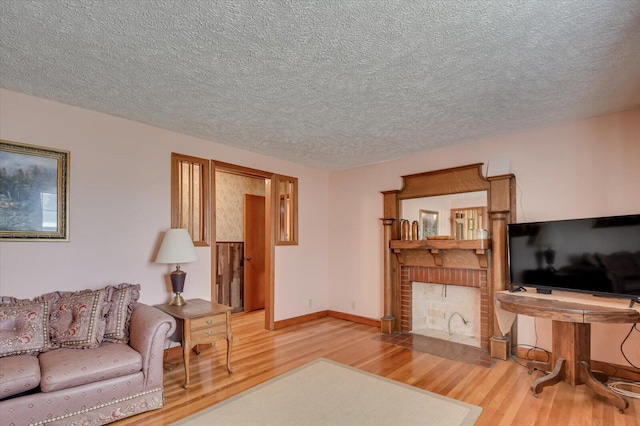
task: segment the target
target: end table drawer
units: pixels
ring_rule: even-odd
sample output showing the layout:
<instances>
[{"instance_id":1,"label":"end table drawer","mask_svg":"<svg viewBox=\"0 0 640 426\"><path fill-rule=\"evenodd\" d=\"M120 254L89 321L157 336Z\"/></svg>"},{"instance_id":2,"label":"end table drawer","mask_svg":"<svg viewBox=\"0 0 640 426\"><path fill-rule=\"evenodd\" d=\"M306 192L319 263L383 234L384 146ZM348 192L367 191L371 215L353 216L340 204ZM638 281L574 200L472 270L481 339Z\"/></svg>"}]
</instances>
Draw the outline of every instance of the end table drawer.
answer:
<instances>
[{"instance_id":1,"label":"end table drawer","mask_svg":"<svg viewBox=\"0 0 640 426\"><path fill-rule=\"evenodd\" d=\"M224 325L226 324L226 319L225 315L216 315L214 316L206 317L194 319L191 322L191 330L193 331L205 328L210 328L215 326Z\"/></svg>"},{"instance_id":2,"label":"end table drawer","mask_svg":"<svg viewBox=\"0 0 640 426\"><path fill-rule=\"evenodd\" d=\"M215 337L226 338L226 325L224 324L198 330L192 330L191 334L191 338L192 344L196 344L200 342L209 342Z\"/></svg>"}]
</instances>

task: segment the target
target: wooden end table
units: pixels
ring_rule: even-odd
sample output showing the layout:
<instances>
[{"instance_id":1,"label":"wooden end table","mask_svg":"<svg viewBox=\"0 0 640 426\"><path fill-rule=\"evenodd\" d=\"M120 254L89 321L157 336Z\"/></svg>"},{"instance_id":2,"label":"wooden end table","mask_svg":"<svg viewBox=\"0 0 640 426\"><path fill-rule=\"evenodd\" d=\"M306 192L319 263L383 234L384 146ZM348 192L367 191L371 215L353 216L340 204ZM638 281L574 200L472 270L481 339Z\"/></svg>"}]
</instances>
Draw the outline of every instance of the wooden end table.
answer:
<instances>
[{"instance_id":1,"label":"wooden end table","mask_svg":"<svg viewBox=\"0 0 640 426\"><path fill-rule=\"evenodd\" d=\"M189 363L189 355L194 346L199 356L199 344L209 343L214 345L218 339L227 339L227 353L226 364L228 372L233 373L230 364L230 356L233 340L230 325L230 316L232 308L228 306L201 299L189 299L185 305L179 306L167 304L155 305L158 309L176 318L178 329L182 323L182 333L177 333L170 337L169 340L180 342L183 348L183 359L185 370L185 376L184 389L188 388L190 384Z\"/></svg>"}]
</instances>

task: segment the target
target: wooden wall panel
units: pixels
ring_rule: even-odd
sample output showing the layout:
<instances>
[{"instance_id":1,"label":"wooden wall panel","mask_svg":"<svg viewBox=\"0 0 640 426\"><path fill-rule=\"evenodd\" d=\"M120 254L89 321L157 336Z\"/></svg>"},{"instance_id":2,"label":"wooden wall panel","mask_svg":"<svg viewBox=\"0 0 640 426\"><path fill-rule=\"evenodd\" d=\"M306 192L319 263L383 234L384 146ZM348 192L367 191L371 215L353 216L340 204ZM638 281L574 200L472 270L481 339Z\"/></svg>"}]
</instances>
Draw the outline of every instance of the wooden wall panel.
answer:
<instances>
[{"instance_id":1,"label":"wooden wall panel","mask_svg":"<svg viewBox=\"0 0 640 426\"><path fill-rule=\"evenodd\" d=\"M244 298L243 291L243 276L244 272L243 267L244 245L242 242L220 242L216 244L217 250L217 273L216 280L217 302L232 307L234 312L242 311Z\"/></svg>"}]
</instances>

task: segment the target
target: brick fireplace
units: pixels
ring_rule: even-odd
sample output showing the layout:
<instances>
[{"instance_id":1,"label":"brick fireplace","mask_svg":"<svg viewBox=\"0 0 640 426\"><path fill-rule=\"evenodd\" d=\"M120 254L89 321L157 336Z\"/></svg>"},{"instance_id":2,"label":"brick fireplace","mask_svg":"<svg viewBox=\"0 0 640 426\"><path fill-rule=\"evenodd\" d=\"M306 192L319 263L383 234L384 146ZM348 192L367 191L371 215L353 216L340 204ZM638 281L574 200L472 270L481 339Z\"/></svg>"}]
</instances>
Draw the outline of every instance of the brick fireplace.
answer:
<instances>
[{"instance_id":1,"label":"brick fireplace","mask_svg":"<svg viewBox=\"0 0 640 426\"><path fill-rule=\"evenodd\" d=\"M489 328L489 303L488 270L448 268L438 267L400 265L400 331L409 332L413 329L412 318L412 287L414 282L430 283L448 285L471 287L480 289L480 341L482 349L488 349L490 333Z\"/></svg>"}]
</instances>

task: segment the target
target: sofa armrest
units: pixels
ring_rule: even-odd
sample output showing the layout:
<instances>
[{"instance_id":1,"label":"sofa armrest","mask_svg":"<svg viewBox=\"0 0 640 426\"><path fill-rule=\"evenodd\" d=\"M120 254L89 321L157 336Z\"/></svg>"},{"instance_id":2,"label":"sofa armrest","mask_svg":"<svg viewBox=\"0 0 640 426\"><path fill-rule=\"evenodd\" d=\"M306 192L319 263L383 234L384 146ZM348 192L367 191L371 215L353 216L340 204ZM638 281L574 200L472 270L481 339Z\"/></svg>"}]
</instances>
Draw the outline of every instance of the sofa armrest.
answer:
<instances>
[{"instance_id":1,"label":"sofa armrest","mask_svg":"<svg viewBox=\"0 0 640 426\"><path fill-rule=\"evenodd\" d=\"M142 370L145 377L145 390L149 390L162 387L163 373L164 346L167 337L173 333L176 327L176 323L174 318L154 307L141 303L137 303L134 308L131 319L130 328L130 340L129 345L141 354L142 358Z\"/></svg>"}]
</instances>

